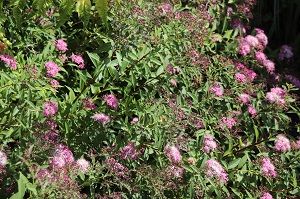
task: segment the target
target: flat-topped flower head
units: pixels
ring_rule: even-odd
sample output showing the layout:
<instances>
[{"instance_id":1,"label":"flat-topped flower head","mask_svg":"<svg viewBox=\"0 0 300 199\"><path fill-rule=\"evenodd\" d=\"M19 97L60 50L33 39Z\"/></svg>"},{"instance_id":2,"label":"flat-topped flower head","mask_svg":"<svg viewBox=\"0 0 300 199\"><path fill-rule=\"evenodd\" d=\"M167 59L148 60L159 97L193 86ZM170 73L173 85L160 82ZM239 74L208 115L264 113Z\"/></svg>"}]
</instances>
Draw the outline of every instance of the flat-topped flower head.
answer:
<instances>
[{"instance_id":1,"label":"flat-topped flower head","mask_svg":"<svg viewBox=\"0 0 300 199\"><path fill-rule=\"evenodd\" d=\"M11 56L6 54L4 55L0 55L0 59L11 68L13 69L17 69L17 64L16 60Z\"/></svg>"},{"instance_id":2,"label":"flat-topped flower head","mask_svg":"<svg viewBox=\"0 0 300 199\"><path fill-rule=\"evenodd\" d=\"M213 150L217 147L217 143L214 141L214 137L208 134L204 136L205 140L204 139L204 144L203 151L206 153L208 153Z\"/></svg>"},{"instance_id":3,"label":"flat-topped flower head","mask_svg":"<svg viewBox=\"0 0 300 199\"><path fill-rule=\"evenodd\" d=\"M273 177L277 177L277 172L275 170L275 166L271 163L270 159L265 157L265 158L262 159L262 165L261 172L265 177L269 178Z\"/></svg>"},{"instance_id":4,"label":"flat-topped flower head","mask_svg":"<svg viewBox=\"0 0 300 199\"><path fill-rule=\"evenodd\" d=\"M60 69L56 63L51 61L48 61L45 65L47 70L47 74L51 77L53 77L57 74L59 73Z\"/></svg>"},{"instance_id":5,"label":"flat-topped flower head","mask_svg":"<svg viewBox=\"0 0 300 199\"><path fill-rule=\"evenodd\" d=\"M176 146L170 146L170 143L166 143L168 144L165 147L165 152L167 157L171 159L174 163L180 163L182 159L182 157L179 150Z\"/></svg>"},{"instance_id":6,"label":"flat-topped flower head","mask_svg":"<svg viewBox=\"0 0 300 199\"><path fill-rule=\"evenodd\" d=\"M72 54L70 57L78 66L78 68L83 69L84 69L85 63L84 65L84 60L81 55L77 54L79 55Z\"/></svg>"},{"instance_id":7,"label":"flat-topped flower head","mask_svg":"<svg viewBox=\"0 0 300 199\"><path fill-rule=\"evenodd\" d=\"M59 39L55 41L55 45L57 49L63 52L66 52L68 50L67 45L67 43L61 39Z\"/></svg>"},{"instance_id":8,"label":"flat-topped flower head","mask_svg":"<svg viewBox=\"0 0 300 199\"><path fill-rule=\"evenodd\" d=\"M5 167L7 163L7 157L6 153L5 153L1 151L0 152L0 167Z\"/></svg>"},{"instance_id":9,"label":"flat-topped flower head","mask_svg":"<svg viewBox=\"0 0 300 199\"><path fill-rule=\"evenodd\" d=\"M223 168L221 164L217 161L213 159L211 159L206 162L206 175L210 178L215 178L221 182L226 183L228 180L227 174L225 170Z\"/></svg>"},{"instance_id":10,"label":"flat-topped flower head","mask_svg":"<svg viewBox=\"0 0 300 199\"><path fill-rule=\"evenodd\" d=\"M44 116L47 116L45 117L56 114L58 110L58 106L56 102L49 100L48 102L44 104L44 110L43 112Z\"/></svg>"},{"instance_id":11,"label":"flat-topped flower head","mask_svg":"<svg viewBox=\"0 0 300 199\"><path fill-rule=\"evenodd\" d=\"M285 135L278 135L277 138L278 138L275 142L275 144L274 148L276 151L280 151L285 152L291 150L291 146L290 141Z\"/></svg>"},{"instance_id":12,"label":"flat-topped flower head","mask_svg":"<svg viewBox=\"0 0 300 199\"><path fill-rule=\"evenodd\" d=\"M267 192L265 192L263 196L259 198L262 199L273 199L272 195Z\"/></svg>"},{"instance_id":13,"label":"flat-topped flower head","mask_svg":"<svg viewBox=\"0 0 300 199\"><path fill-rule=\"evenodd\" d=\"M89 167L90 167L90 162L83 158L78 159L76 162L76 166L83 172L81 173L85 173L87 172Z\"/></svg>"},{"instance_id":14,"label":"flat-topped flower head","mask_svg":"<svg viewBox=\"0 0 300 199\"><path fill-rule=\"evenodd\" d=\"M104 114L105 113L99 113L101 114L97 114L92 117L94 120L99 122L102 123L103 126L109 122L110 122L110 117Z\"/></svg>"},{"instance_id":15,"label":"flat-topped flower head","mask_svg":"<svg viewBox=\"0 0 300 199\"><path fill-rule=\"evenodd\" d=\"M116 95L110 94L106 95L104 95L103 98L106 99L106 104L112 108L113 109L117 109L118 107L118 99L114 96Z\"/></svg>"}]
</instances>

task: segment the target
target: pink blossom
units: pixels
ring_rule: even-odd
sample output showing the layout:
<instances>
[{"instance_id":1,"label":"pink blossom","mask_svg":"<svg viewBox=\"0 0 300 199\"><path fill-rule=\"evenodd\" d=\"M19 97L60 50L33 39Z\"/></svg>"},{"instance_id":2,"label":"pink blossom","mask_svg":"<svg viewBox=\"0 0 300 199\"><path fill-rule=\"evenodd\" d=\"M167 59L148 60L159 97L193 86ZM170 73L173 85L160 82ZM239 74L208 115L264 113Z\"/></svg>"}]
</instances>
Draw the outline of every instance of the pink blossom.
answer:
<instances>
[{"instance_id":1,"label":"pink blossom","mask_svg":"<svg viewBox=\"0 0 300 199\"><path fill-rule=\"evenodd\" d=\"M212 177L218 178L216 179L222 182L225 183L229 180L228 179L227 174L220 163L213 159L211 159L206 162L206 175L210 178L214 178Z\"/></svg>"},{"instance_id":2,"label":"pink blossom","mask_svg":"<svg viewBox=\"0 0 300 199\"><path fill-rule=\"evenodd\" d=\"M272 195L267 192L265 193L264 194L261 198L260 196L260 199L273 199Z\"/></svg>"},{"instance_id":3,"label":"pink blossom","mask_svg":"<svg viewBox=\"0 0 300 199\"><path fill-rule=\"evenodd\" d=\"M172 108L177 104L173 101L172 100L169 104L169 107Z\"/></svg>"},{"instance_id":4,"label":"pink blossom","mask_svg":"<svg viewBox=\"0 0 300 199\"><path fill-rule=\"evenodd\" d=\"M81 173L86 173L90 165L90 162L83 158L78 159L76 162L76 166L83 172Z\"/></svg>"},{"instance_id":5,"label":"pink blossom","mask_svg":"<svg viewBox=\"0 0 300 199\"><path fill-rule=\"evenodd\" d=\"M275 70L275 66L274 62L273 62L269 60L265 60L263 63L263 64L266 68L268 73L273 74Z\"/></svg>"},{"instance_id":6,"label":"pink blossom","mask_svg":"<svg viewBox=\"0 0 300 199\"><path fill-rule=\"evenodd\" d=\"M58 106L56 102L52 101L49 100L48 102L44 104L44 110L43 112L44 116L47 116L45 117L56 114L58 110Z\"/></svg>"},{"instance_id":7,"label":"pink blossom","mask_svg":"<svg viewBox=\"0 0 300 199\"><path fill-rule=\"evenodd\" d=\"M92 110L96 109L96 105L93 103L92 99L87 98L83 98L82 100L83 104L83 108L85 109L88 108Z\"/></svg>"},{"instance_id":8,"label":"pink blossom","mask_svg":"<svg viewBox=\"0 0 300 199\"><path fill-rule=\"evenodd\" d=\"M281 47L279 55L279 60L284 60L285 58L288 59L292 58L293 56L292 48L291 47L287 45L285 45L281 46Z\"/></svg>"},{"instance_id":9,"label":"pink blossom","mask_svg":"<svg viewBox=\"0 0 300 199\"><path fill-rule=\"evenodd\" d=\"M52 87L52 88L56 90L60 85L58 81L54 79L52 79L51 78L50 83Z\"/></svg>"},{"instance_id":10,"label":"pink blossom","mask_svg":"<svg viewBox=\"0 0 300 199\"><path fill-rule=\"evenodd\" d=\"M239 43L239 48L238 53L244 56L245 56L251 52L251 46L246 42L244 38L240 38L238 39Z\"/></svg>"},{"instance_id":11,"label":"pink blossom","mask_svg":"<svg viewBox=\"0 0 300 199\"><path fill-rule=\"evenodd\" d=\"M271 92L273 92L281 96L281 97L285 97L286 95L286 91L283 89L279 87L274 87L276 88L271 88Z\"/></svg>"},{"instance_id":12,"label":"pink blossom","mask_svg":"<svg viewBox=\"0 0 300 199\"><path fill-rule=\"evenodd\" d=\"M110 117L102 113L98 114L97 114L92 117L95 121L101 122L103 126L109 122L110 122Z\"/></svg>"},{"instance_id":13,"label":"pink blossom","mask_svg":"<svg viewBox=\"0 0 300 199\"><path fill-rule=\"evenodd\" d=\"M276 87L277 88L272 88L271 91L266 94L266 98L269 102L278 104L279 105L284 106L285 102L284 96L285 98L286 93L282 88Z\"/></svg>"},{"instance_id":14,"label":"pink blossom","mask_svg":"<svg viewBox=\"0 0 300 199\"><path fill-rule=\"evenodd\" d=\"M276 173L274 165L271 163L270 159L265 157L265 158L262 159L262 166L261 171L264 176L268 178L275 177L277 177L277 171Z\"/></svg>"},{"instance_id":15,"label":"pink blossom","mask_svg":"<svg viewBox=\"0 0 300 199\"><path fill-rule=\"evenodd\" d=\"M64 63L67 59L68 61L68 57L64 54L59 54L58 56L61 62Z\"/></svg>"},{"instance_id":16,"label":"pink blossom","mask_svg":"<svg viewBox=\"0 0 300 199\"><path fill-rule=\"evenodd\" d=\"M81 69L83 69L85 65L84 62L84 61L81 55L77 54L79 55L74 55L73 53L70 57L77 65L78 63L78 67Z\"/></svg>"},{"instance_id":17,"label":"pink blossom","mask_svg":"<svg viewBox=\"0 0 300 199\"><path fill-rule=\"evenodd\" d=\"M107 105L111 107L113 109L117 109L118 107L118 99L112 94L108 94L110 95L104 95L103 98L107 100L106 101Z\"/></svg>"},{"instance_id":18,"label":"pink blossom","mask_svg":"<svg viewBox=\"0 0 300 199\"><path fill-rule=\"evenodd\" d=\"M290 140L284 135L279 135L277 136L278 140L275 141L275 145L274 148L276 151L280 151L285 152L290 150L291 149Z\"/></svg>"},{"instance_id":19,"label":"pink blossom","mask_svg":"<svg viewBox=\"0 0 300 199\"><path fill-rule=\"evenodd\" d=\"M210 92L215 94L219 97L222 98L223 96L223 92L222 88L218 87L212 87L211 89L210 87Z\"/></svg>"},{"instance_id":20,"label":"pink blossom","mask_svg":"<svg viewBox=\"0 0 300 199\"><path fill-rule=\"evenodd\" d=\"M266 35L262 32L259 33L255 36L261 44L265 47L266 47L268 43L268 39Z\"/></svg>"},{"instance_id":21,"label":"pink blossom","mask_svg":"<svg viewBox=\"0 0 300 199\"><path fill-rule=\"evenodd\" d=\"M0 59L11 68L13 69L17 69L17 63L15 59L11 56L6 54L7 55L0 55Z\"/></svg>"},{"instance_id":22,"label":"pink blossom","mask_svg":"<svg viewBox=\"0 0 300 199\"><path fill-rule=\"evenodd\" d=\"M240 94L239 101L240 101L244 104L248 104L250 101L250 96L247 94Z\"/></svg>"},{"instance_id":23,"label":"pink blossom","mask_svg":"<svg viewBox=\"0 0 300 199\"><path fill-rule=\"evenodd\" d=\"M5 153L1 151L0 152L0 167L5 167L7 163L7 157L6 153Z\"/></svg>"},{"instance_id":24,"label":"pink blossom","mask_svg":"<svg viewBox=\"0 0 300 199\"><path fill-rule=\"evenodd\" d=\"M57 145L55 150L53 154L53 158L50 160L50 164L51 168L61 168L65 166L66 165L73 163L75 160L72 153L67 146L60 144L61 145Z\"/></svg>"},{"instance_id":25,"label":"pink blossom","mask_svg":"<svg viewBox=\"0 0 300 199\"><path fill-rule=\"evenodd\" d=\"M175 20L179 20L180 18L180 12L176 12L175 15L174 19L175 17Z\"/></svg>"},{"instance_id":26,"label":"pink blossom","mask_svg":"<svg viewBox=\"0 0 300 199\"><path fill-rule=\"evenodd\" d=\"M257 77L257 75L253 70L245 68L244 71L244 72L247 76L248 81L251 82Z\"/></svg>"},{"instance_id":27,"label":"pink blossom","mask_svg":"<svg viewBox=\"0 0 300 199\"><path fill-rule=\"evenodd\" d=\"M257 112L255 108L253 106L249 105L248 108L249 113L253 116L255 116Z\"/></svg>"},{"instance_id":28,"label":"pink blossom","mask_svg":"<svg viewBox=\"0 0 300 199\"><path fill-rule=\"evenodd\" d=\"M236 75L235 73L235 78L237 82L242 83L244 83L246 80L246 76L245 75L241 73L237 73Z\"/></svg>"},{"instance_id":29,"label":"pink blossom","mask_svg":"<svg viewBox=\"0 0 300 199\"><path fill-rule=\"evenodd\" d=\"M134 117L130 123L133 124L139 121L138 117Z\"/></svg>"},{"instance_id":30,"label":"pink blossom","mask_svg":"<svg viewBox=\"0 0 300 199\"><path fill-rule=\"evenodd\" d=\"M255 57L257 61L261 64L263 64L267 59L266 55L262 52L261 51L257 51L255 54Z\"/></svg>"},{"instance_id":31,"label":"pink blossom","mask_svg":"<svg viewBox=\"0 0 300 199\"><path fill-rule=\"evenodd\" d=\"M291 143L291 147L295 150L299 150L300 148L300 140L295 141L297 142L292 141Z\"/></svg>"},{"instance_id":32,"label":"pink blossom","mask_svg":"<svg viewBox=\"0 0 300 199\"><path fill-rule=\"evenodd\" d=\"M68 50L67 45L67 43L61 39L59 39L55 41L55 44L57 45L55 45L57 49L63 52L66 52Z\"/></svg>"},{"instance_id":33,"label":"pink blossom","mask_svg":"<svg viewBox=\"0 0 300 199\"><path fill-rule=\"evenodd\" d=\"M171 79L170 83L171 83L172 86L176 87L177 85L177 80L175 79Z\"/></svg>"},{"instance_id":34,"label":"pink blossom","mask_svg":"<svg viewBox=\"0 0 300 199\"><path fill-rule=\"evenodd\" d=\"M51 61L50 61L45 64L47 71L48 75L52 77L53 77L57 74L58 74L60 70L57 64Z\"/></svg>"},{"instance_id":35,"label":"pink blossom","mask_svg":"<svg viewBox=\"0 0 300 199\"><path fill-rule=\"evenodd\" d=\"M116 174L126 179L128 178L128 175L126 173L128 172L128 168L124 166L118 162L113 158L108 158L110 159L105 160L105 164L106 162L110 167L111 171L112 171Z\"/></svg>"},{"instance_id":36,"label":"pink blossom","mask_svg":"<svg viewBox=\"0 0 300 199\"><path fill-rule=\"evenodd\" d=\"M236 120L232 118L222 117L220 121L222 130L224 127L223 125L225 124L227 128L231 129L232 127L236 125Z\"/></svg>"},{"instance_id":37,"label":"pink blossom","mask_svg":"<svg viewBox=\"0 0 300 199\"><path fill-rule=\"evenodd\" d=\"M245 41L252 47L256 47L259 43L258 39L255 37L251 35L247 35L245 38Z\"/></svg>"},{"instance_id":38,"label":"pink blossom","mask_svg":"<svg viewBox=\"0 0 300 199\"><path fill-rule=\"evenodd\" d=\"M161 7L163 15L168 15L166 14L172 12L172 8L173 9L171 5L169 4L165 4Z\"/></svg>"},{"instance_id":39,"label":"pink blossom","mask_svg":"<svg viewBox=\"0 0 300 199\"><path fill-rule=\"evenodd\" d=\"M136 160L137 156L135 150L135 144L132 142L131 142L126 146L124 146L122 150L121 150L119 154L120 154L120 158L122 159L126 159L130 158L134 160L135 158Z\"/></svg>"},{"instance_id":40,"label":"pink blossom","mask_svg":"<svg viewBox=\"0 0 300 199\"><path fill-rule=\"evenodd\" d=\"M177 147L173 146L170 146L170 143L167 143L167 145L165 147L166 156L169 158L175 163L177 162L180 163L182 159L182 157L180 153L180 152Z\"/></svg>"},{"instance_id":41,"label":"pink blossom","mask_svg":"<svg viewBox=\"0 0 300 199\"><path fill-rule=\"evenodd\" d=\"M204 136L205 140L204 139L204 144L203 151L206 153L208 153L213 150L217 147L217 143L215 142L213 137L212 136L207 134L207 135Z\"/></svg>"},{"instance_id":42,"label":"pink blossom","mask_svg":"<svg viewBox=\"0 0 300 199\"><path fill-rule=\"evenodd\" d=\"M168 173L170 173L175 177L173 178L177 178L182 177L182 176L184 172L184 168L174 165L170 165L168 168Z\"/></svg>"}]
</instances>

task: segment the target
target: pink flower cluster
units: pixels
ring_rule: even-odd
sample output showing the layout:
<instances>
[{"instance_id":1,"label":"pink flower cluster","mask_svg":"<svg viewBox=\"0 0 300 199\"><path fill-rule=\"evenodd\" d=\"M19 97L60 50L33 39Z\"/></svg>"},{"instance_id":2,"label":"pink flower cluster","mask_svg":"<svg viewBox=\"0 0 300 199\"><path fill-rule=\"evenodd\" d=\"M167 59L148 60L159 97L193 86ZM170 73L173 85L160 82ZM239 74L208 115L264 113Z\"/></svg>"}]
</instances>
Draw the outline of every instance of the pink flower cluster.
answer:
<instances>
[{"instance_id":1,"label":"pink flower cluster","mask_svg":"<svg viewBox=\"0 0 300 199\"><path fill-rule=\"evenodd\" d=\"M267 192L265 192L263 196L259 198L262 199L273 199L272 195Z\"/></svg>"},{"instance_id":2,"label":"pink flower cluster","mask_svg":"<svg viewBox=\"0 0 300 199\"><path fill-rule=\"evenodd\" d=\"M56 90L60 85L58 81L54 79L52 79L51 78L50 83L52 87L52 88Z\"/></svg>"},{"instance_id":3,"label":"pink flower cluster","mask_svg":"<svg viewBox=\"0 0 300 199\"><path fill-rule=\"evenodd\" d=\"M85 109L87 109L88 108L92 110L96 109L96 105L93 103L92 99L87 98L83 98L82 101L84 110Z\"/></svg>"},{"instance_id":4,"label":"pink flower cluster","mask_svg":"<svg viewBox=\"0 0 300 199\"><path fill-rule=\"evenodd\" d=\"M126 159L130 158L134 160L135 158L136 160L137 156L135 150L135 144L132 142L131 142L126 146L124 146L122 150L121 150L119 154L121 159Z\"/></svg>"},{"instance_id":5,"label":"pink flower cluster","mask_svg":"<svg viewBox=\"0 0 300 199\"><path fill-rule=\"evenodd\" d=\"M280 151L285 152L291 150L291 146L290 141L285 135L278 135L277 138L278 138L275 142L275 144L274 148L276 151Z\"/></svg>"},{"instance_id":6,"label":"pink flower cluster","mask_svg":"<svg viewBox=\"0 0 300 199\"><path fill-rule=\"evenodd\" d=\"M245 80L244 78L240 76L239 79L240 79L244 81L251 82L257 77L257 74L252 70L245 67L242 63L238 62L235 63L235 67L238 71L239 69L240 74L244 74L245 76Z\"/></svg>"},{"instance_id":7,"label":"pink flower cluster","mask_svg":"<svg viewBox=\"0 0 300 199\"><path fill-rule=\"evenodd\" d=\"M211 159L206 162L206 174L209 178L213 178L214 177L219 181L225 183L229 180L228 179L226 171L225 171L220 163L213 159Z\"/></svg>"},{"instance_id":8,"label":"pink flower cluster","mask_svg":"<svg viewBox=\"0 0 300 199\"><path fill-rule=\"evenodd\" d=\"M58 110L58 106L56 102L49 100L48 102L44 104L44 110L43 112L44 116L47 116L45 117L56 114Z\"/></svg>"},{"instance_id":9,"label":"pink flower cluster","mask_svg":"<svg viewBox=\"0 0 300 199\"><path fill-rule=\"evenodd\" d=\"M267 57L263 52L259 51L258 50L255 54L255 57L258 62L259 63L266 67L266 68L268 72L268 73L273 74L275 70L275 66L274 62L271 61L267 59Z\"/></svg>"},{"instance_id":10,"label":"pink flower cluster","mask_svg":"<svg viewBox=\"0 0 300 199\"><path fill-rule=\"evenodd\" d=\"M275 166L271 163L270 159L265 157L265 158L262 159L262 165L261 172L265 177L269 178L273 177L277 177L277 172L275 170Z\"/></svg>"},{"instance_id":11,"label":"pink flower cluster","mask_svg":"<svg viewBox=\"0 0 300 199\"><path fill-rule=\"evenodd\" d=\"M101 114L97 114L92 117L95 121L101 122L103 126L109 122L110 122L110 117L109 116L104 114L105 113L99 113Z\"/></svg>"},{"instance_id":12,"label":"pink flower cluster","mask_svg":"<svg viewBox=\"0 0 300 199\"><path fill-rule=\"evenodd\" d=\"M80 69L84 69L85 63L84 65L84 61L81 55L76 55L72 54L70 57L73 61L74 62L77 64L78 64L78 66Z\"/></svg>"},{"instance_id":13,"label":"pink flower cluster","mask_svg":"<svg viewBox=\"0 0 300 199\"><path fill-rule=\"evenodd\" d=\"M66 52L68 50L67 45L67 43L61 39L59 39L55 41L55 45L57 49L63 52Z\"/></svg>"},{"instance_id":14,"label":"pink flower cluster","mask_svg":"<svg viewBox=\"0 0 300 199\"><path fill-rule=\"evenodd\" d=\"M57 74L58 74L60 70L58 66L55 62L50 61L45 64L47 71L48 75L52 77L53 77Z\"/></svg>"},{"instance_id":15,"label":"pink flower cluster","mask_svg":"<svg viewBox=\"0 0 300 199\"><path fill-rule=\"evenodd\" d=\"M246 82L246 76L244 74L240 73L236 73L235 76L236 81L239 83L241 83L241 84Z\"/></svg>"},{"instance_id":16,"label":"pink flower cluster","mask_svg":"<svg viewBox=\"0 0 300 199\"><path fill-rule=\"evenodd\" d=\"M86 173L88 170L90 166L90 162L83 158L78 159L76 162L76 166L77 164L78 169L80 169L82 173Z\"/></svg>"},{"instance_id":17,"label":"pink flower cluster","mask_svg":"<svg viewBox=\"0 0 300 199\"><path fill-rule=\"evenodd\" d=\"M166 71L171 75L176 74L178 74L182 71L178 68L173 68L171 63L170 62L167 66Z\"/></svg>"},{"instance_id":18,"label":"pink flower cluster","mask_svg":"<svg viewBox=\"0 0 300 199\"><path fill-rule=\"evenodd\" d=\"M56 148L53 154L52 160L51 158L50 161L50 168L54 169L55 168L61 168L66 166L67 165L72 164L75 160L73 154L69 149L67 146L63 145L59 144L61 145L56 146Z\"/></svg>"},{"instance_id":19,"label":"pink flower cluster","mask_svg":"<svg viewBox=\"0 0 300 199\"><path fill-rule=\"evenodd\" d=\"M177 178L182 177L182 176L184 172L184 168L174 165L169 165L167 171L167 172L172 174L174 178Z\"/></svg>"},{"instance_id":20,"label":"pink flower cluster","mask_svg":"<svg viewBox=\"0 0 300 199\"><path fill-rule=\"evenodd\" d=\"M255 116L257 112L255 108L251 105L249 105L248 108L249 113L254 117Z\"/></svg>"},{"instance_id":21,"label":"pink flower cluster","mask_svg":"<svg viewBox=\"0 0 300 199\"><path fill-rule=\"evenodd\" d=\"M1 151L0 152L0 174L5 174L6 172L5 168L7 163L7 157L6 153L5 153Z\"/></svg>"},{"instance_id":22,"label":"pink flower cluster","mask_svg":"<svg viewBox=\"0 0 300 199\"><path fill-rule=\"evenodd\" d=\"M230 129L234 126L236 125L236 119L232 118L222 117L220 121L221 124L220 125L221 128L224 129L224 123L226 127Z\"/></svg>"},{"instance_id":23,"label":"pink flower cluster","mask_svg":"<svg viewBox=\"0 0 300 199\"><path fill-rule=\"evenodd\" d=\"M295 150L299 150L300 148L300 140L295 141L297 142L292 141L291 143L291 147Z\"/></svg>"},{"instance_id":24,"label":"pink flower cluster","mask_svg":"<svg viewBox=\"0 0 300 199\"><path fill-rule=\"evenodd\" d=\"M106 99L106 104L112 108L113 109L117 109L118 107L118 99L112 94L108 94L110 95L104 95L103 98Z\"/></svg>"},{"instance_id":25,"label":"pink flower cluster","mask_svg":"<svg viewBox=\"0 0 300 199\"><path fill-rule=\"evenodd\" d=\"M170 4L163 4L165 5L161 6L162 13L164 16L168 14L169 13L171 13L173 8L172 7Z\"/></svg>"},{"instance_id":26,"label":"pink flower cluster","mask_svg":"<svg viewBox=\"0 0 300 199\"><path fill-rule=\"evenodd\" d=\"M243 34L247 33L246 32L246 30L244 26L240 20L235 20L237 19L233 20L233 22L232 26L234 30L238 28L240 28Z\"/></svg>"},{"instance_id":27,"label":"pink flower cluster","mask_svg":"<svg viewBox=\"0 0 300 199\"><path fill-rule=\"evenodd\" d=\"M205 140L204 139L204 144L203 151L206 153L208 153L213 150L217 147L217 144L214 140L213 136L207 134L207 135L204 136Z\"/></svg>"},{"instance_id":28,"label":"pink flower cluster","mask_svg":"<svg viewBox=\"0 0 300 199\"><path fill-rule=\"evenodd\" d=\"M170 143L167 143L165 147L165 152L167 157L171 159L175 164L176 162L179 163L182 161L182 157L179 150L176 146L170 146Z\"/></svg>"},{"instance_id":29,"label":"pink flower cluster","mask_svg":"<svg viewBox=\"0 0 300 199\"><path fill-rule=\"evenodd\" d=\"M17 69L17 63L15 59L9 55L5 54L7 55L0 55L0 59L11 68L13 69Z\"/></svg>"},{"instance_id":30,"label":"pink flower cluster","mask_svg":"<svg viewBox=\"0 0 300 199\"><path fill-rule=\"evenodd\" d=\"M289 59L293 57L293 55L292 48L288 45L285 45L281 46L281 48L279 54L279 60Z\"/></svg>"},{"instance_id":31,"label":"pink flower cluster","mask_svg":"<svg viewBox=\"0 0 300 199\"><path fill-rule=\"evenodd\" d=\"M279 105L283 107L284 107L285 103L285 99L284 98L286 94L286 93L282 88L276 87L277 88L272 88L271 91L266 94L266 98L269 102L278 104Z\"/></svg>"},{"instance_id":32,"label":"pink flower cluster","mask_svg":"<svg viewBox=\"0 0 300 199\"><path fill-rule=\"evenodd\" d=\"M138 117L134 117L130 123L133 124L139 121Z\"/></svg>"},{"instance_id":33,"label":"pink flower cluster","mask_svg":"<svg viewBox=\"0 0 300 199\"><path fill-rule=\"evenodd\" d=\"M223 97L223 89L220 87L214 86L216 87L211 87L210 89L210 93L214 93L216 95L221 98Z\"/></svg>"},{"instance_id":34,"label":"pink flower cluster","mask_svg":"<svg viewBox=\"0 0 300 199\"><path fill-rule=\"evenodd\" d=\"M239 99L240 102L242 102L242 104L246 104L250 103L250 96L247 94L240 94Z\"/></svg>"}]
</instances>

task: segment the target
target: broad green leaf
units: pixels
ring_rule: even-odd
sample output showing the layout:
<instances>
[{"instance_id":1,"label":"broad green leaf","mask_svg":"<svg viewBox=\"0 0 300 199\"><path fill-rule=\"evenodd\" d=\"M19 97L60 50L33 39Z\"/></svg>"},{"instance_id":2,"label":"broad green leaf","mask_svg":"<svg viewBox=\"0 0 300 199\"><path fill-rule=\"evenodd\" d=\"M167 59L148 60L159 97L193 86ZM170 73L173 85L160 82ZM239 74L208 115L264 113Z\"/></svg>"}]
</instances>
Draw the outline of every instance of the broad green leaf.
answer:
<instances>
[{"instance_id":1,"label":"broad green leaf","mask_svg":"<svg viewBox=\"0 0 300 199\"><path fill-rule=\"evenodd\" d=\"M99 16L103 22L106 28L108 28L108 1L106 0L93 0L95 4L95 7L97 11Z\"/></svg>"},{"instance_id":2,"label":"broad green leaf","mask_svg":"<svg viewBox=\"0 0 300 199\"><path fill-rule=\"evenodd\" d=\"M84 28L86 28L88 23L91 16L91 1L89 0L77 0L76 9L76 10L78 13L79 18L82 20Z\"/></svg>"},{"instance_id":3,"label":"broad green leaf","mask_svg":"<svg viewBox=\"0 0 300 199\"><path fill-rule=\"evenodd\" d=\"M158 69L156 73L157 76L163 73L164 69L164 66L162 64Z\"/></svg>"},{"instance_id":4,"label":"broad green leaf","mask_svg":"<svg viewBox=\"0 0 300 199\"><path fill-rule=\"evenodd\" d=\"M60 8L59 11L59 17L58 22L56 28L58 28L64 24L65 22L69 20L72 14L73 9L74 5L74 0L62 0L62 1L59 8Z\"/></svg>"},{"instance_id":5,"label":"broad green leaf","mask_svg":"<svg viewBox=\"0 0 300 199\"><path fill-rule=\"evenodd\" d=\"M232 169L236 167L236 165L237 167L241 159L242 158L240 158L236 159L235 159L228 164L228 169Z\"/></svg>"}]
</instances>

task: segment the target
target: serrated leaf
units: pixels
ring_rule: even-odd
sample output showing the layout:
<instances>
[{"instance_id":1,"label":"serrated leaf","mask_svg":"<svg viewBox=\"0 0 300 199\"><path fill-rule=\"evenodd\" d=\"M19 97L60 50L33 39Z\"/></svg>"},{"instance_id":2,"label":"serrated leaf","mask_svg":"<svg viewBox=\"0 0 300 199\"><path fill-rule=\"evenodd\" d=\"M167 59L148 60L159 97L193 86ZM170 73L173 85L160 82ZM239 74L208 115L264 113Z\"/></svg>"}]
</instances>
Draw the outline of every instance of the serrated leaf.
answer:
<instances>
[{"instance_id":1,"label":"serrated leaf","mask_svg":"<svg viewBox=\"0 0 300 199\"><path fill-rule=\"evenodd\" d=\"M69 20L72 14L73 9L74 5L74 0L62 0L61 4L60 5L59 14L59 18L56 28L58 28L64 24L65 22Z\"/></svg>"},{"instance_id":2,"label":"serrated leaf","mask_svg":"<svg viewBox=\"0 0 300 199\"><path fill-rule=\"evenodd\" d=\"M94 0L96 10L97 10L99 16L107 29L108 27L108 1L106 0Z\"/></svg>"},{"instance_id":3,"label":"serrated leaf","mask_svg":"<svg viewBox=\"0 0 300 199\"><path fill-rule=\"evenodd\" d=\"M86 28L88 23L91 16L91 12L90 14L91 8L91 1L89 0L77 0L76 8L76 12L77 12L80 19L82 20L84 28Z\"/></svg>"}]
</instances>

